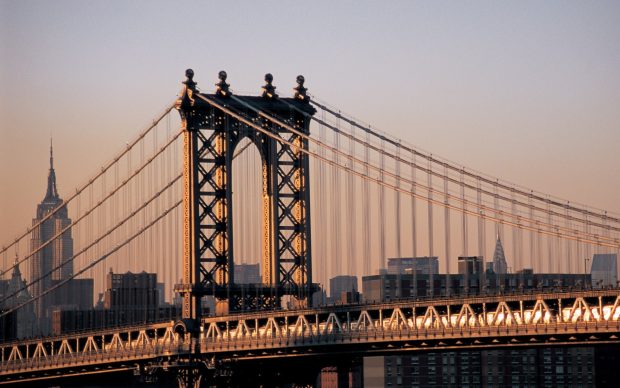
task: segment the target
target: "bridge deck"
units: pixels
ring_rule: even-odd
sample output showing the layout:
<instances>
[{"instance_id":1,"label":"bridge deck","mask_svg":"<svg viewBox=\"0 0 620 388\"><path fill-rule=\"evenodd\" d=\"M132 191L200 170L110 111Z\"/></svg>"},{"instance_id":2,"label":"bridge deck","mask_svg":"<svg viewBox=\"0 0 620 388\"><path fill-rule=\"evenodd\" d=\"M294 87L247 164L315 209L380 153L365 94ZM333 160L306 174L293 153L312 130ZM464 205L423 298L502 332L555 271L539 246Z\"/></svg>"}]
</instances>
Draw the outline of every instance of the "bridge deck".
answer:
<instances>
[{"instance_id":1,"label":"bridge deck","mask_svg":"<svg viewBox=\"0 0 620 388\"><path fill-rule=\"evenodd\" d=\"M617 343L620 336L620 289L609 290L475 297L398 301L389 303L330 306L313 309L238 314L219 317L209 317L202 320L199 339L193 341L188 334L175 329L175 322L119 328L1 344L0 382L11 382L63 376L78 372L103 372L138 367L150 364L164 365L190 353L190 349L196 349L204 358L231 359L250 359L280 357L307 357L329 353L352 352L367 354L426 349L478 348L504 346L538 346L543 345Z\"/></svg>"}]
</instances>

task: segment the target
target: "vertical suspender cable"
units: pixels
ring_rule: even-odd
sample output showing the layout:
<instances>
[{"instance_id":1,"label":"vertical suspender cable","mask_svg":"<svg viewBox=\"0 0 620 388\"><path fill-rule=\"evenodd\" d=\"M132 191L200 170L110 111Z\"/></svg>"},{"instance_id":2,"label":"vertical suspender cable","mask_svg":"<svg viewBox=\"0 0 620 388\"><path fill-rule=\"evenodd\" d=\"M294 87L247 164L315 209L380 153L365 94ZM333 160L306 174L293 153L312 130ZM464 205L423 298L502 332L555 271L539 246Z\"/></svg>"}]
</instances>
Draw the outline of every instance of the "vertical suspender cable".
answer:
<instances>
[{"instance_id":1,"label":"vertical suspender cable","mask_svg":"<svg viewBox=\"0 0 620 388\"><path fill-rule=\"evenodd\" d=\"M494 189L494 200L495 218L501 221L497 222L496 220L496 228L495 226L496 232L498 237L502 239L504 238L503 231L503 226L501 222L502 218L500 211L499 196L498 190L498 186L497 182L493 185ZM507 269L511 267L509 264Z\"/></svg>"},{"instance_id":2,"label":"vertical suspender cable","mask_svg":"<svg viewBox=\"0 0 620 388\"><path fill-rule=\"evenodd\" d=\"M411 214L412 252L412 256L415 260L417 257L417 234L416 225L417 221L416 210L416 168L417 170L416 161L416 157L415 152L411 152L412 157L411 168L411 190L413 194L411 197ZM411 295L416 299L418 295L417 278L417 268L415 265L412 269L412 280Z\"/></svg>"},{"instance_id":3,"label":"vertical suspender cable","mask_svg":"<svg viewBox=\"0 0 620 388\"><path fill-rule=\"evenodd\" d=\"M325 172L326 166L322 163L317 163L318 167L318 176L319 180L318 195L318 212L319 221L313 225L320 225L321 227L314 229L321 232L320 237L312 240L315 241L320 241L319 255L320 281L322 282L325 290L328 281L327 274L327 248L328 236L326 232L327 228L327 217L325 212L328 210L326 199L326 192L327 188L325 182ZM324 143L326 139L326 129L321 122L319 125L319 139ZM325 157L325 150L321 147L318 151L321 157ZM325 122L326 111L321 109L322 122Z\"/></svg>"},{"instance_id":4,"label":"vertical suspender cable","mask_svg":"<svg viewBox=\"0 0 620 388\"><path fill-rule=\"evenodd\" d=\"M534 270L535 250L535 233L531 230L529 231L530 249L529 268ZM528 198L530 225L531 228L534 228L534 221L533 196L533 192L532 190Z\"/></svg>"},{"instance_id":5,"label":"vertical suspender cable","mask_svg":"<svg viewBox=\"0 0 620 388\"><path fill-rule=\"evenodd\" d=\"M357 275L357 267L356 263L357 257L357 229L356 214L357 198L355 186L355 178L353 174L347 174L349 192L347 196L348 206L347 208L349 213L347 218L349 234L348 243L349 262L348 275ZM353 161L353 157L355 154L355 143L353 139L355 138L355 127L351 125L351 136L349 139L349 152L351 156L349 159L350 168L354 168Z\"/></svg>"},{"instance_id":6,"label":"vertical suspender cable","mask_svg":"<svg viewBox=\"0 0 620 388\"><path fill-rule=\"evenodd\" d=\"M565 259L566 261L567 267L566 269L567 273L572 274L572 255L571 248L572 244L570 240L566 239L565 245L566 255ZM565 214L566 216L565 221L567 229L570 229L571 225L571 223L569 219L569 210L570 202L567 202L567 204Z\"/></svg>"},{"instance_id":7,"label":"vertical suspender cable","mask_svg":"<svg viewBox=\"0 0 620 388\"><path fill-rule=\"evenodd\" d=\"M379 214L380 254L379 261L380 259L380 268L386 268L386 255L385 232L385 186L381 185L379 189ZM385 182L384 181L385 159L385 142L382 138L381 142L380 165L380 169L379 178L381 183Z\"/></svg>"},{"instance_id":8,"label":"vertical suspender cable","mask_svg":"<svg viewBox=\"0 0 620 388\"><path fill-rule=\"evenodd\" d=\"M467 215L465 211L462 211L462 252L464 256L468 256L468 232ZM465 203L465 191L464 176L465 168L464 166L460 174L461 190L461 198L463 202L462 206L464 210L468 209Z\"/></svg>"},{"instance_id":9,"label":"vertical suspender cable","mask_svg":"<svg viewBox=\"0 0 620 388\"><path fill-rule=\"evenodd\" d=\"M411 197L411 215L412 251L412 255L415 259L417 256L417 234L416 225L417 221L416 212L416 168L417 170L416 161L416 157L415 152L411 152L412 157L411 168L411 179L412 183L411 186L411 190L413 194Z\"/></svg>"},{"instance_id":10,"label":"vertical suspender cable","mask_svg":"<svg viewBox=\"0 0 620 388\"><path fill-rule=\"evenodd\" d=\"M428 246L429 258L432 258L434 253L433 246L433 211L432 202L433 198L432 189L432 156L428 161L428 198L429 200L427 204L428 206ZM426 295L434 296L434 277L435 275L433 266L431 264L429 274L429 289Z\"/></svg>"},{"instance_id":11,"label":"vertical suspender cable","mask_svg":"<svg viewBox=\"0 0 620 388\"><path fill-rule=\"evenodd\" d=\"M340 236L340 218L339 214L341 210L340 206L340 199L339 182L338 180L339 170L333 165L331 170L332 204L332 233L331 240L332 244L331 248L331 257L330 259L332 263L330 278L341 273L341 262L342 258L340 254L341 250L339 246L342 242ZM335 131L333 132L334 142L334 147L339 149L339 133ZM335 162L339 164L339 155L335 154L333 157Z\"/></svg>"},{"instance_id":12,"label":"vertical suspender cable","mask_svg":"<svg viewBox=\"0 0 620 388\"><path fill-rule=\"evenodd\" d=\"M487 257L486 252L486 227L485 229L486 222L484 218L478 216L477 225L478 249L479 255L483 256L483 261ZM482 215L483 211L481 207L482 205L482 196L481 183L480 179L476 179L476 199L478 207L478 214ZM480 291L482 292L486 291L486 286L487 282L486 275L486 270L483 266L483 269L481 279Z\"/></svg>"},{"instance_id":13,"label":"vertical suspender cable","mask_svg":"<svg viewBox=\"0 0 620 388\"><path fill-rule=\"evenodd\" d=\"M370 207L369 198L370 194L369 181L365 178L362 183L362 206L364 214L364 222L362 222L364 247L363 252L363 266L364 270L363 273L367 276L371 274L371 266L370 262L371 252L371 242L370 225L371 221L370 216ZM369 177L369 169L368 165L369 161L369 155L370 151L368 146L364 146L364 174ZM366 142L370 143L370 133L366 132Z\"/></svg>"},{"instance_id":14,"label":"vertical suspender cable","mask_svg":"<svg viewBox=\"0 0 620 388\"><path fill-rule=\"evenodd\" d=\"M592 258L592 254L591 245L589 244L585 244L584 251L585 258L586 262ZM585 231L586 233L590 233L591 231L589 218L587 214L585 216L586 223L585 221ZM587 275L587 265L585 271Z\"/></svg>"},{"instance_id":15,"label":"vertical suspender cable","mask_svg":"<svg viewBox=\"0 0 620 388\"><path fill-rule=\"evenodd\" d=\"M396 238L396 254L397 260L402 260L401 249L401 212L400 208L401 202L401 191L395 191L395 231L394 231ZM396 151L395 169L396 181L395 183L396 187L400 188L400 153L401 149L400 142L397 146ZM402 284L402 269L397 271L397 297L403 297ZM403 268L401 266L398 267Z\"/></svg>"},{"instance_id":16,"label":"vertical suspender cable","mask_svg":"<svg viewBox=\"0 0 620 388\"><path fill-rule=\"evenodd\" d=\"M554 268L553 261L553 254L552 250L553 246L552 241L552 236L548 235L546 237L548 254L547 261L548 271L549 273L553 273ZM548 221L549 225L553 225L553 221L550 206L550 200L547 204L548 214Z\"/></svg>"},{"instance_id":17,"label":"vertical suspender cable","mask_svg":"<svg viewBox=\"0 0 620 388\"><path fill-rule=\"evenodd\" d=\"M444 204L446 205L444 208L444 227L445 231L444 235L445 243L445 252L446 274L445 282L446 286L446 295L450 295L450 273L451 275L450 266L451 257L450 246L450 218L448 177L448 172L447 167L444 167L444 183L443 187L444 193Z\"/></svg>"},{"instance_id":18,"label":"vertical suspender cable","mask_svg":"<svg viewBox=\"0 0 620 388\"><path fill-rule=\"evenodd\" d=\"M518 227L512 227L512 234L513 266L513 270L516 274L516 272L521 269L521 262L518 251ZM514 187L511 191L511 212L513 215L517 215L517 211L516 204Z\"/></svg>"}]
</instances>

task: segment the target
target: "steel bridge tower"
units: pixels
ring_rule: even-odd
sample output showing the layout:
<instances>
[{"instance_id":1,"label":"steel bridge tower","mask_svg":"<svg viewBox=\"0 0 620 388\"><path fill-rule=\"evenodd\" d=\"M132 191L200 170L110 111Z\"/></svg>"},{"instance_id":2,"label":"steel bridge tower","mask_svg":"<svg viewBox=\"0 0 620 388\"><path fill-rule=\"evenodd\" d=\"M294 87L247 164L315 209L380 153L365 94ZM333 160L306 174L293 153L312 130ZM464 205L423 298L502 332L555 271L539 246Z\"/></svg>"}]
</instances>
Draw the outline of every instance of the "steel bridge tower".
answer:
<instances>
[{"instance_id":1,"label":"steel bridge tower","mask_svg":"<svg viewBox=\"0 0 620 388\"><path fill-rule=\"evenodd\" d=\"M297 78L298 84L294 98L280 98L275 92L271 74L266 75L262 96L232 96L224 71L219 73L220 81L214 94L200 94L193 79L194 73L188 68L181 95L175 105L181 116L184 140L183 247L183 283L174 288L183 295L182 317L184 321L197 323L202 316L201 297L211 295L216 298L218 314L237 310L246 305L253 309L269 309L278 307L283 295L292 295L302 304L308 304L314 287L312 283L309 179L309 159L301 150L308 147L307 140L259 115L257 110L277 117L305 135L309 133L310 117L317 111L310 105L302 75ZM235 148L245 136L257 147L262 161L262 283L244 287L243 291L235 282L233 242L232 163ZM295 145L290 147L258 131L230 114L231 111L256 124L270 133Z\"/></svg>"}]
</instances>

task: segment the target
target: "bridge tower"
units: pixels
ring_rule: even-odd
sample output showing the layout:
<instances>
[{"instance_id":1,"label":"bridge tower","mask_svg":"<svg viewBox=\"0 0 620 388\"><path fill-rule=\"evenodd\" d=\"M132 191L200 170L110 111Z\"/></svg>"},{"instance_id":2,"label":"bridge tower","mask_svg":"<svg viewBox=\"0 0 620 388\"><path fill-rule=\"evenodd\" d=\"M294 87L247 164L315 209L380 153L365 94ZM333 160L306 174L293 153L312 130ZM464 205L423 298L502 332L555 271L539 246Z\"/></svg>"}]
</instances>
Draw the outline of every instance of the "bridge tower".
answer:
<instances>
[{"instance_id":1,"label":"bridge tower","mask_svg":"<svg viewBox=\"0 0 620 388\"><path fill-rule=\"evenodd\" d=\"M233 96L226 81L227 75L221 71L215 94L202 94L197 89L193 71L188 69L181 94L176 104L182 120L184 143L183 283L175 288L183 295L182 317L195 323L201 316L201 297L211 295L216 298L219 312L236 311L242 306L249 306L254 309L270 309L279 306L282 296L291 295L303 304L309 303L313 288L312 282L309 183L309 157L300 151L309 145L301 136L274 124L258 111L276 116L300 132L309 133L310 116L316 112L310 104L302 75L297 78L298 84L294 98L280 98L275 92L271 74L266 74L262 96ZM262 235L262 282L245 288L243 293L235 281L233 242L232 163L235 148L245 136L257 147L262 161L263 230ZM251 121L269 133L293 143L296 147L289 147L244 123L240 118Z\"/></svg>"}]
</instances>

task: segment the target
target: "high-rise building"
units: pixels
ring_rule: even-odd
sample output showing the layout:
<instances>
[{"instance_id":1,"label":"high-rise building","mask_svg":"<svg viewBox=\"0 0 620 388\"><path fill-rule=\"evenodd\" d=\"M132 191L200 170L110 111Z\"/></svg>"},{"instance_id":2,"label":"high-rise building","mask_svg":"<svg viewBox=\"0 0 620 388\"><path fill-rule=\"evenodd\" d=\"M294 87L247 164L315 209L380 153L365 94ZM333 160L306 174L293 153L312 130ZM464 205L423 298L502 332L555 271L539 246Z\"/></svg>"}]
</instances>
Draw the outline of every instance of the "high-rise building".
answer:
<instances>
[{"instance_id":1,"label":"high-rise building","mask_svg":"<svg viewBox=\"0 0 620 388\"><path fill-rule=\"evenodd\" d=\"M612 286L614 287L618 285L617 270L617 254L594 254L593 256L591 269L592 285L595 288L603 288Z\"/></svg>"},{"instance_id":2,"label":"high-rise building","mask_svg":"<svg viewBox=\"0 0 620 388\"><path fill-rule=\"evenodd\" d=\"M438 257L434 256L432 257L413 257L391 258L388 259L388 274L413 274L411 273L431 275L439 273L439 264Z\"/></svg>"},{"instance_id":3,"label":"high-rise building","mask_svg":"<svg viewBox=\"0 0 620 388\"><path fill-rule=\"evenodd\" d=\"M482 258L481 256L458 256L458 273L462 275L474 275L481 274L483 269Z\"/></svg>"},{"instance_id":4,"label":"high-rise building","mask_svg":"<svg viewBox=\"0 0 620 388\"><path fill-rule=\"evenodd\" d=\"M157 322L164 320L173 320L179 317L180 307L167 304L161 294L164 290L164 283L157 283L157 274L144 272L138 273L127 272L120 274L114 273L111 268L106 277L106 289L100 297L100 301L95 308L90 307L69 309L65 308L55 309L52 313L52 334L57 335L78 330L87 330L103 328L114 326L140 323Z\"/></svg>"},{"instance_id":5,"label":"high-rise building","mask_svg":"<svg viewBox=\"0 0 620 388\"><path fill-rule=\"evenodd\" d=\"M365 386L420 387L467 386L473 387L530 386L563 386L567 384L586 386L607 386L609 381L615 381L609 372L614 370L608 366L618 361L618 356L614 353L613 348L577 347L562 348L508 349L415 352L396 355L363 358L363 377ZM363 300L371 302L390 301L398 297L424 297L430 295L431 288L435 296L454 295L452 296L500 292L512 292L528 290L552 290L558 288L583 287L583 282L590 283L590 277L583 274L536 274L531 269L495 277L482 273L482 257L459 257L459 274L402 274L398 275L385 273L362 277Z\"/></svg>"},{"instance_id":6,"label":"high-rise building","mask_svg":"<svg viewBox=\"0 0 620 388\"><path fill-rule=\"evenodd\" d=\"M144 311L157 310L159 303L159 292L157 280L157 274L144 272L138 273L129 272L122 274L114 274L111 269L106 278L106 287L103 304L105 309L124 311L128 313L138 312L139 317L144 316Z\"/></svg>"},{"instance_id":7,"label":"high-rise building","mask_svg":"<svg viewBox=\"0 0 620 388\"><path fill-rule=\"evenodd\" d=\"M259 264L235 264L234 270L235 272L235 283L245 285L254 284L259 284L263 281L260 275L260 268Z\"/></svg>"},{"instance_id":8,"label":"high-rise building","mask_svg":"<svg viewBox=\"0 0 620 388\"><path fill-rule=\"evenodd\" d=\"M46 193L43 200L37 207L36 216L33 220L33 225L40 224L33 229L31 236L31 250L33 254L30 260L30 288L34 301L34 311L39 321L39 327L42 334L48 334L50 330L51 311L59 309L79 309L92 307L93 283L92 279L78 279L69 280L73 275L73 241L70 229L62 231L72 223L68 215L67 207L59 196L57 188L52 146L50 143L50 166L48 176ZM54 291L43 294L55 286ZM62 281L63 286L57 287Z\"/></svg>"},{"instance_id":9,"label":"high-rise building","mask_svg":"<svg viewBox=\"0 0 620 388\"><path fill-rule=\"evenodd\" d=\"M32 304L25 304L24 306L2 318L0 324L2 327L2 333L1 337L5 340L18 338L22 338L33 335L36 327L36 321ZM12 273L10 279L0 281L0 292L3 302L0 306L0 310L4 311L19 306L33 299L28 291L25 280L22 277L18 262L18 258L16 257Z\"/></svg>"},{"instance_id":10,"label":"high-rise building","mask_svg":"<svg viewBox=\"0 0 620 388\"><path fill-rule=\"evenodd\" d=\"M497 274L506 274L508 269L504 251L503 247L499 233L498 232L497 237L496 244L493 256L493 272Z\"/></svg>"},{"instance_id":11,"label":"high-rise building","mask_svg":"<svg viewBox=\"0 0 620 388\"><path fill-rule=\"evenodd\" d=\"M418 387L506 387L510 387L611 386L615 383L613 363L618 361L618 357L613 354L613 346L601 347L569 347L489 349L474 350L415 352L383 357L368 357L364 359L364 369L363 373L365 386Z\"/></svg>"},{"instance_id":12,"label":"high-rise building","mask_svg":"<svg viewBox=\"0 0 620 388\"><path fill-rule=\"evenodd\" d=\"M342 275L330 279L330 298L332 302L339 303L348 303L355 300L357 297L356 295L358 291L357 276Z\"/></svg>"},{"instance_id":13,"label":"high-rise building","mask_svg":"<svg viewBox=\"0 0 620 388\"><path fill-rule=\"evenodd\" d=\"M73 272L73 264L67 261L73 256L73 240L71 234L71 230L67 230L32 256L30 276L33 283L31 290L35 298L50 288L53 280L61 281L70 277ZM44 199L37 207L36 216L33 220L33 225L41 221L53 211L60 207L54 214L32 231L31 246L33 252L45 244L71 223L66 206L63 205L63 201L59 196L57 189L56 177L53 162L53 149L50 143L50 165L47 182L47 189ZM35 301L35 312L40 319L48 317L51 298L49 294ZM52 269L64 264L61 268L52 272Z\"/></svg>"}]
</instances>

